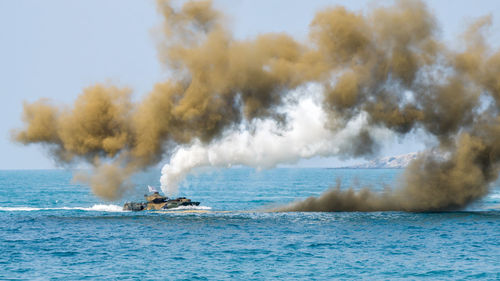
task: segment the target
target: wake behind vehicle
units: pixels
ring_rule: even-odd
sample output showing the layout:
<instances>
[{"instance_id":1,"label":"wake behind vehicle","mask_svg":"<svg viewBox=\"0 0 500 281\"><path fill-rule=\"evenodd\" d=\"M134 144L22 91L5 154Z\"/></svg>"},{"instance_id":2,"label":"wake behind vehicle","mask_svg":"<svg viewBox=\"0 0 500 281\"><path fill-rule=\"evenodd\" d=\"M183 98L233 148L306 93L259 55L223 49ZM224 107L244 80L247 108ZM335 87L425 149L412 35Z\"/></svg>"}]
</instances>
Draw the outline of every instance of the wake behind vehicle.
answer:
<instances>
[{"instance_id":1,"label":"wake behind vehicle","mask_svg":"<svg viewBox=\"0 0 500 281\"><path fill-rule=\"evenodd\" d=\"M149 187L149 191L153 193L149 195L145 195L146 202L128 202L123 205L123 210L128 211L158 210L163 210L175 208L182 206L198 206L201 202L194 202L184 197L180 197L173 199L160 195L158 191L151 187Z\"/></svg>"}]
</instances>

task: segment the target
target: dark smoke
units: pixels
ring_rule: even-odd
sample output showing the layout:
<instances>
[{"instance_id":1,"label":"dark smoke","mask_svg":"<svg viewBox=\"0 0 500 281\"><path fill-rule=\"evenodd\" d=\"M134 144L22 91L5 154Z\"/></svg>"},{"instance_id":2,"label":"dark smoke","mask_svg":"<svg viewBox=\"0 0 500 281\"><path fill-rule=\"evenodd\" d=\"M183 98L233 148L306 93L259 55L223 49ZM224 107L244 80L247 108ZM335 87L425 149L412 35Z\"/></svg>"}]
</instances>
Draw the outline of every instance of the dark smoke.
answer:
<instances>
[{"instance_id":1,"label":"dark smoke","mask_svg":"<svg viewBox=\"0 0 500 281\"><path fill-rule=\"evenodd\" d=\"M491 49L486 39L487 28L491 23L491 17L481 18L471 25L463 35L464 49L457 52L439 40L439 31L434 18L422 1L397 1L394 6L375 8L366 14L349 11L342 7L329 8L317 13L310 25L309 42L299 42L286 34L262 34L251 40L235 40L228 29L228 24L221 13L213 9L210 1L187 2L176 10L169 1L158 1L158 10L165 17L159 56L174 78L157 84L140 104L131 103L129 90L103 85L96 85L85 89L72 108L57 107L46 101L25 104L23 119L27 126L12 133L15 140L24 144L39 143L47 145L56 159L63 163L86 161L95 167L95 173L84 177L97 195L107 199L117 199L130 188L129 175L157 163L177 145L189 144L196 140L209 144L242 122L251 123L258 118L286 122L286 117L276 111L290 91L308 83L320 84L324 90L323 108L331 117L327 126L336 132L361 113L367 114L369 123L364 131L382 127L403 135L419 128L440 141L438 149L449 155L444 159L423 155L405 171L402 182L391 191L376 193L366 189L359 191L334 189L317 198L310 198L283 208L288 211L365 211L394 210L417 211L459 209L487 194L489 186L499 175L499 161L500 51ZM368 133L360 137L348 152L352 157L373 153L376 144Z\"/></svg>"}]
</instances>

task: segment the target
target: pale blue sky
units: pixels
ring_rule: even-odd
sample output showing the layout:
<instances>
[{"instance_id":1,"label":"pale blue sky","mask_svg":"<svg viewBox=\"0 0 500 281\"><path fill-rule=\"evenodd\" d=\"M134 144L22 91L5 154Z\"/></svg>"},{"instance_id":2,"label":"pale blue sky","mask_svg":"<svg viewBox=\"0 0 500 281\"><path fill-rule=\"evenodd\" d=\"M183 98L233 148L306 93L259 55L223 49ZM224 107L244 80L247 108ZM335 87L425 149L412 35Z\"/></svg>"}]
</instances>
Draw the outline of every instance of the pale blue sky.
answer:
<instances>
[{"instance_id":1,"label":"pale blue sky","mask_svg":"<svg viewBox=\"0 0 500 281\"><path fill-rule=\"evenodd\" d=\"M0 120L0 169L53 168L54 164L41 147L36 145L26 147L10 142L9 132L12 128L21 127L22 101L30 102L43 98L49 98L62 104L71 104L84 87L99 82L108 82L132 88L137 99L149 91L154 83L166 77L156 58L156 52L152 29L159 24L160 19L156 12L154 0L85 0L77 1L55 0L0 0ZM286 32L298 38L306 37L308 26L316 11L331 5L341 4L352 10L367 10L375 1L332 1L324 0L310 1L288 0L216 0L214 4L228 15L236 38L250 38L262 32ZM479 16L491 13L494 18L491 41L497 45L500 40L499 24L500 10L500 1L451 1L437 0L426 2L437 17L445 40L452 42L468 22ZM395 140L383 149L382 155L391 155L423 149L424 145L417 137L413 136L401 143ZM325 166L338 165L339 161L330 159L315 159L301 162L301 166Z\"/></svg>"}]
</instances>

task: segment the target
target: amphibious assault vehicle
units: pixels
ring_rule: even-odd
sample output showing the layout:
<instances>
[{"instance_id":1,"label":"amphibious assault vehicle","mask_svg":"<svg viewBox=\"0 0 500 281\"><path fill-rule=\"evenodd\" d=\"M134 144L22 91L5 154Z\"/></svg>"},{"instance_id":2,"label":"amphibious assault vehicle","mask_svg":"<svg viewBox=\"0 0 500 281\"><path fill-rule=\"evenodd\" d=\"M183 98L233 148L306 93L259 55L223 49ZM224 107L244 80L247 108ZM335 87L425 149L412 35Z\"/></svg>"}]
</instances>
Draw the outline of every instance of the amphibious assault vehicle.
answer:
<instances>
[{"instance_id":1,"label":"amphibious assault vehicle","mask_svg":"<svg viewBox=\"0 0 500 281\"><path fill-rule=\"evenodd\" d=\"M147 202L128 202L123 205L123 210L128 211L156 210L162 210L174 208L181 206L198 206L201 202L194 202L184 197L180 197L175 199L170 199L167 197L160 195L158 191L154 191L153 194L144 196Z\"/></svg>"}]
</instances>

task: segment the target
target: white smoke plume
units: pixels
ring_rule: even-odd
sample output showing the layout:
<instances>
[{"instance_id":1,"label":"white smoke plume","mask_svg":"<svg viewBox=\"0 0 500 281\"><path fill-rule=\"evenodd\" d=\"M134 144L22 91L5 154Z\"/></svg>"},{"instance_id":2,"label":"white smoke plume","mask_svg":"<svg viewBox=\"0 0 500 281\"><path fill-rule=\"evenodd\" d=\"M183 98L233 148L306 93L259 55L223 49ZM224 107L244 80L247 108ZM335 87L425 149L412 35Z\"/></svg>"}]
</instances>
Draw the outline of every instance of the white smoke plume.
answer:
<instances>
[{"instance_id":1,"label":"white smoke plume","mask_svg":"<svg viewBox=\"0 0 500 281\"><path fill-rule=\"evenodd\" d=\"M279 111L288 117L287 127L282 127L273 120L257 120L253 126L243 126L220 139L209 144L204 144L197 139L192 145L179 147L172 156L169 163L162 168L161 185L162 191L169 195L177 194L180 182L194 169L209 167L221 168L242 165L259 169L267 169L275 167L279 164L294 164L300 160L320 156L324 157L345 154L342 152L352 150L351 145L359 136L365 132L368 126L366 114L362 113L348 122L345 126L338 130L333 130L325 124L331 124L330 117L322 108L323 88L318 85L311 84L300 88L290 93L290 98ZM379 128L370 128L369 134L377 143L392 136L390 130Z\"/></svg>"}]
</instances>

